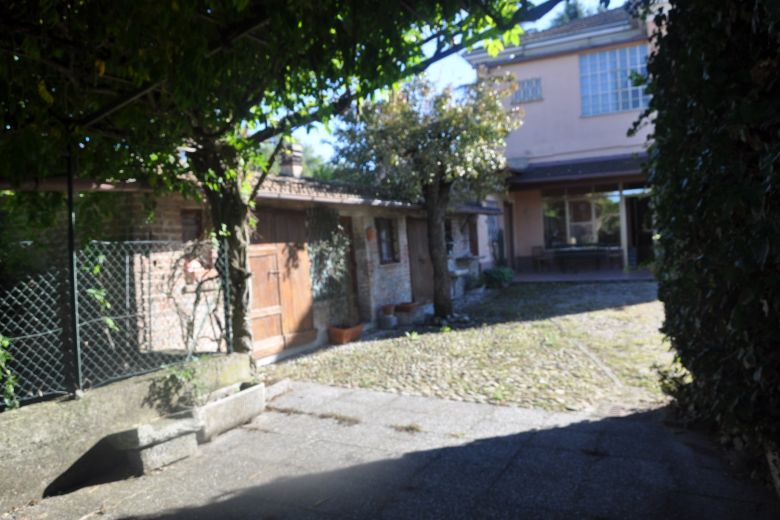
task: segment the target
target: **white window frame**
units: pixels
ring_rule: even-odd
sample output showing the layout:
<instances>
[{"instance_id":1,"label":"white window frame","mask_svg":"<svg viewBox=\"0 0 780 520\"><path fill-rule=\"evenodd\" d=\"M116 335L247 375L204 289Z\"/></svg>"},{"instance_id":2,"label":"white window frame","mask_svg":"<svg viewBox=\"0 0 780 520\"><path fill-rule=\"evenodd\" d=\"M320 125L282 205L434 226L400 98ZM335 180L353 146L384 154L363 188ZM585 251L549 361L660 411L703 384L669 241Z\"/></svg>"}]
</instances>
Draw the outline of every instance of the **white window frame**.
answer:
<instances>
[{"instance_id":1,"label":"white window frame","mask_svg":"<svg viewBox=\"0 0 780 520\"><path fill-rule=\"evenodd\" d=\"M542 90L541 77L537 77L518 80L517 83L517 90L512 93L512 104L517 105L530 102L540 101L543 99Z\"/></svg>"},{"instance_id":2,"label":"white window frame","mask_svg":"<svg viewBox=\"0 0 780 520\"><path fill-rule=\"evenodd\" d=\"M632 73L647 75L646 66L648 50L647 44L642 44L583 54L579 55L581 114L585 117L645 109L649 102L649 96L645 92L644 86L633 86L631 79Z\"/></svg>"}]
</instances>

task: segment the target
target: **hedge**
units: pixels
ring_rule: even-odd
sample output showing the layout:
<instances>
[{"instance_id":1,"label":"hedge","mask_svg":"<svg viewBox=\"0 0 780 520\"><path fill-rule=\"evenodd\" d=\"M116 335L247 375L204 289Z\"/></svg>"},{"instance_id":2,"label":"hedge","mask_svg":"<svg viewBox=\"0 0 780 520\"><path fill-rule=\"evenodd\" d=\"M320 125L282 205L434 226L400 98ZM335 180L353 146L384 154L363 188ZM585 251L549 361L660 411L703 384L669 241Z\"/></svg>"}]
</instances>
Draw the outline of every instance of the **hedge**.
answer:
<instances>
[{"instance_id":1,"label":"hedge","mask_svg":"<svg viewBox=\"0 0 780 520\"><path fill-rule=\"evenodd\" d=\"M655 22L664 28L664 34L653 37L657 47L648 64L651 105L646 115L656 120L647 164L658 235L657 258L660 297L665 306L666 317L663 329L692 380L680 390L688 410L717 424L722 430L770 449L777 449L780 432L780 160L780 3L776 0L674 0L668 16L658 15Z\"/></svg>"}]
</instances>

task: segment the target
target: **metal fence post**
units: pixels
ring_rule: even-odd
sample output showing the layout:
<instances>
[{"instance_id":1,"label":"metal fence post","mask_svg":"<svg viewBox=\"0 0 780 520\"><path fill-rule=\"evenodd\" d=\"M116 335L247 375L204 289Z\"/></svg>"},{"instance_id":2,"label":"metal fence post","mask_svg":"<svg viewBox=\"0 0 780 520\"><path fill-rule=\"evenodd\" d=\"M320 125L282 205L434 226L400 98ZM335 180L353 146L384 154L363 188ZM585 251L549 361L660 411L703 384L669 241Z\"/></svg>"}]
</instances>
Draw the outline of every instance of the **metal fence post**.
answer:
<instances>
[{"instance_id":1,"label":"metal fence post","mask_svg":"<svg viewBox=\"0 0 780 520\"><path fill-rule=\"evenodd\" d=\"M227 237L222 237L220 248L220 255L222 259L222 274L221 279L223 286L223 300L225 327L226 349L229 354L233 352L233 346L232 329L230 301L231 293L229 254L229 247Z\"/></svg>"},{"instance_id":2,"label":"metal fence post","mask_svg":"<svg viewBox=\"0 0 780 520\"><path fill-rule=\"evenodd\" d=\"M67 149L67 195L68 217L68 239L70 310L70 326L71 332L70 337L72 344L71 361L74 365L69 376L73 378L72 382L73 390L80 390L83 384L82 373L81 352L79 322L78 289L78 280L75 238L75 229L76 217L74 203L74 168L72 135L68 135Z\"/></svg>"}]
</instances>

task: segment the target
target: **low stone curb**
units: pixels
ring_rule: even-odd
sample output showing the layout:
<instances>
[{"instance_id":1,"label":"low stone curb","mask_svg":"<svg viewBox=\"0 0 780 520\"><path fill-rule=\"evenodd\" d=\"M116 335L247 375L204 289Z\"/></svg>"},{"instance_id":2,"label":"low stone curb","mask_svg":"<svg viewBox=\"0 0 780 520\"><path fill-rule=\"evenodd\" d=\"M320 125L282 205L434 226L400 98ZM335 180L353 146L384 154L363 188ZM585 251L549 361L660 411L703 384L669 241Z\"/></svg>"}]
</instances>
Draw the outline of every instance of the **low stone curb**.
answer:
<instances>
[{"instance_id":1,"label":"low stone curb","mask_svg":"<svg viewBox=\"0 0 780 520\"><path fill-rule=\"evenodd\" d=\"M198 443L208 442L219 434L248 422L265 410L266 399L265 388L264 384L258 384L220 400L209 403L193 410L193 417L199 421L202 425L197 435Z\"/></svg>"}]
</instances>

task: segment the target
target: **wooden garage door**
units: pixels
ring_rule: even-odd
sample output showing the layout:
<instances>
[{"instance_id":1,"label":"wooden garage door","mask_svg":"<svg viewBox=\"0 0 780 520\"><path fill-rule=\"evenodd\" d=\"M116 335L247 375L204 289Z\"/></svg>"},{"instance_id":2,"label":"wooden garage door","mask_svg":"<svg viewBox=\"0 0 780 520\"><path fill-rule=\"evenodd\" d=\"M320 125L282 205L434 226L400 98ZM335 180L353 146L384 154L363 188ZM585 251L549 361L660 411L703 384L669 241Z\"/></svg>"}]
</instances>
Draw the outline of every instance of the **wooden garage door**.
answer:
<instances>
[{"instance_id":1,"label":"wooden garage door","mask_svg":"<svg viewBox=\"0 0 780 520\"><path fill-rule=\"evenodd\" d=\"M305 215L301 212L277 210L257 212L258 224L249 249L249 260L252 277L252 296L251 315L254 346L253 355L258 358L278 353L284 349L308 343L317 338L313 323L313 301L308 251L305 239Z\"/></svg>"}]
</instances>

